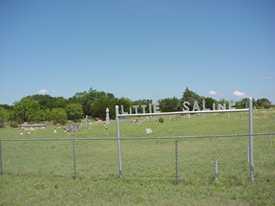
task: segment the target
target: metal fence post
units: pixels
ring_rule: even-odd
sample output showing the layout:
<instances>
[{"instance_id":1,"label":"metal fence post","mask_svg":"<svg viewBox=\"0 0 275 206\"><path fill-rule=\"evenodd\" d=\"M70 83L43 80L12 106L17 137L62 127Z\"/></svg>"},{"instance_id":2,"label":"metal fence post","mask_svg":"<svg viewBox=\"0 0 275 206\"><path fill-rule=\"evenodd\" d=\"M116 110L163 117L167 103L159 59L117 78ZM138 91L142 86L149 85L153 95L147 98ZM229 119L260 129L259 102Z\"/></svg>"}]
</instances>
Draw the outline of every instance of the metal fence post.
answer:
<instances>
[{"instance_id":1,"label":"metal fence post","mask_svg":"<svg viewBox=\"0 0 275 206\"><path fill-rule=\"evenodd\" d=\"M120 136L120 132L119 115L119 106L117 105L115 106L116 116L116 132L117 148L117 152L118 168L118 174L120 178L122 175L122 162L121 147Z\"/></svg>"},{"instance_id":2,"label":"metal fence post","mask_svg":"<svg viewBox=\"0 0 275 206\"><path fill-rule=\"evenodd\" d=\"M217 183L218 180L219 172L218 164L218 160L215 160L214 163L214 179Z\"/></svg>"},{"instance_id":3,"label":"metal fence post","mask_svg":"<svg viewBox=\"0 0 275 206\"><path fill-rule=\"evenodd\" d=\"M254 180L254 164L253 147L253 100L250 96L249 103L249 134L248 147L249 171L249 175L252 182L254 182L255 178Z\"/></svg>"},{"instance_id":4,"label":"metal fence post","mask_svg":"<svg viewBox=\"0 0 275 206\"><path fill-rule=\"evenodd\" d=\"M3 173L3 156L2 153L3 155L2 148L2 142L0 139L0 174L2 177Z\"/></svg>"},{"instance_id":5,"label":"metal fence post","mask_svg":"<svg viewBox=\"0 0 275 206\"><path fill-rule=\"evenodd\" d=\"M179 151L178 144L178 140L176 140L175 143L175 162L176 166L175 164L176 174L176 184L178 184L180 179L179 172Z\"/></svg>"},{"instance_id":6,"label":"metal fence post","mask_svg":"<svg viewBox=\"0 0 275 206\"><path fill-rule=\"evenodd\" d=\"M77 178L76 177L76 158L75 143L75 139L72 139L72 153L73 167L73 179Z\"/></svg>"}]
</instances>

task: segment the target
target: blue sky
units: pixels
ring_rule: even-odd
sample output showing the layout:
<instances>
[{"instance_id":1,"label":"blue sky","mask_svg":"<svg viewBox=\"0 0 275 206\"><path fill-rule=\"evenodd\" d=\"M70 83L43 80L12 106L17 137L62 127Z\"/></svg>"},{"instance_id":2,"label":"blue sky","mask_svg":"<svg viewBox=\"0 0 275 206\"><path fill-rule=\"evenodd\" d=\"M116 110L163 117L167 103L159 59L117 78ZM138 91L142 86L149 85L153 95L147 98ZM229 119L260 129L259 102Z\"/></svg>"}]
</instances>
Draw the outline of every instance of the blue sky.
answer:
<instances>
[{"instance_id":1,"label":"blue sky","mask_svg":"<svg viewBox=\"0 0 275 206\"><path fill-rule=\"evenodd\" d=\"M47 92L51 95L68 97L79 91L87 90L91 87L111 92L120 97L127 96L134 99L143 98L150 98L157 99L170 96L180 96L182 92L187 86L203 95L211 95L217 98L227 98L235 100L245 96L262 97L268 97L275 103L275 2L271 0L190 0L168 1L132 0L71 1L67 0L48 1L36 0L16 1L0 0L0 103L12 103L24 96L41 92Z\"/></svg>"}]
</instances>

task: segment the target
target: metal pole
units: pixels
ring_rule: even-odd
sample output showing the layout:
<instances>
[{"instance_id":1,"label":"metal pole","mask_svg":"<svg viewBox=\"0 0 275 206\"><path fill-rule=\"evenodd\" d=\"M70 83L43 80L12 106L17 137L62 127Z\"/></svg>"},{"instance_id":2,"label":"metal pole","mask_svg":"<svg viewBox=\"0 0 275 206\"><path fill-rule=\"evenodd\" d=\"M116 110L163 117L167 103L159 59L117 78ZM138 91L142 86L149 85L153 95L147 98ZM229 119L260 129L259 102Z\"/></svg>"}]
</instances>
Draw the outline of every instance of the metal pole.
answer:
<instances>
[{"instance_id":1,"label":"metal pole","mask_svg":"<svg viewBox=\"0 0 275 206\"><path fill-rule=\"evenodd\" d=\"M141 113L129 114L127 113L119 114L119 117L136 117L153 116L157 116L172 115L189 114L193 114L210 113L220 113L237 112L247 112L250 110L246 108L247 109L233 109L215 110L211 110L187 111L168 112L164 112L150 113Z\"/></svg>"},{"instance_id":2,"label":"metal pole","mask_svg":"<svg viewBox=\"0 0 275 206\"><path fill-rule=\"evenodd\" d=\"M86 123L86 129L88 129L88 116L87 114L85 119Z\"/></svg>"},{"instance_id":3,"label":"metal pole","mask_svg":"<svg viewBox=\"0 0 275 206\"><path fill-rule=\"evenodd\" d=\"M118 167L118 174L120 178L122 175L122 160L121 149L120 136L120 132L119 115L119 106L117 105L115 106L116 116L116 133L117 147L117 151Z\"/></svg>"},{"instance_id":4,"label":"metal pole","mask_svg":"<svg viewBox=\"0 0 275 206\"><path fill-rule=\"evenodd\" d=\"M249 134L248 149L249 165L249 175L252 182L254 182L254 164L253 147L253 101L251 97L250 96L249 103Z\"/></svg>"},{"instance_id":5,"label":"metal pole","mask_svg":"<svg viewBox=\"0 0 275 206\"><path fill-rule=\"evenodd\" d=\"M72 142L72 152L73 166L73 179L77 178L76 177L76 158L75 143L75 139L73 139Z\"/></svg>"},{"instance_id":6,"label":"metal pole","mask_svg":"<svg viewBox=\"0 0 275 206\"><path fill-rule=\"evenodd\" d=\"M214 165L214 175L215 181L218 181L219 172L218 165L218 160L215 160Z\"/></svg>"},{"instance_id":7,"label":"metal pole","mask_svg":"<svg viewBox=\"0 0 275 206\"><path fill-rule=\"evenodd\" d=\"M3 162L2 157L3 159L2 152L2 142L0 139L0 174L2 177L3 173Z\"/></svg>"},{"instance_id":8,"label":"metal pole","mask_svg":"<svg viewBox=\"0 0 275 206\"><path fill-rule=\"evenodd\" d=\"M179 174L179 154L178 156L179 151L178 144L178 140L176 140L175 143L175 162L176 166L175 164L176 174L176 184L178 184L180 179Z\"/></svg>"}]
</instances>

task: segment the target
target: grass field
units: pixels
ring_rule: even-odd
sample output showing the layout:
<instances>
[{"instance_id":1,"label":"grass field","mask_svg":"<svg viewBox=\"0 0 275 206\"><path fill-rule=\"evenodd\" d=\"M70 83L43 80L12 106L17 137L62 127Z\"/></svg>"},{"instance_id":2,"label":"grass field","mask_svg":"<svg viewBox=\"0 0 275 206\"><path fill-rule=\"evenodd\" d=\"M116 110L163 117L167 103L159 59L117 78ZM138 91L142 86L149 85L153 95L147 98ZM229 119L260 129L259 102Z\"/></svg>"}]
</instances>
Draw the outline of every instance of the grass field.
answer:
<instances>
[{"instance_id":1,"label":"grass field","mask_svg":"<svg viewBox=\"0 0 275 206\"><path fill-rule=\"evenodd\" d=\"M72 141L38 141L2 142L3 151L4 175L0 177L0 206L7 205L170 205L275 205L275 137L262 136L264 137L255 137L254 147L256 182L251 184L248 177L247 152L247 137L188 139L179 142L179 161L181 182L175 186L175 141L171 139L161 140L152 139L142 140L122 141L123 161L123 176L120 180L117 176L116 151L116 142L111 140L101 141L76 141L76 158L77 178L73 180ZM247 114L241 113L236 114L200 115L189 118L183 117L166 117L163 124L154 119L141 119L136 123L125 120L121 122L122 137L171 137L175 136L247 133L248 125ZM55 127L51 126L44 130L33 131L32 134L20 136L18 129L6 128L0 130L0 138L12 139L16 138L47 137L55 138L74 137L115 137L115 123L110 124L107 129L103 124L93 123L89 129L83 129L79 132L71 135L65 134L62 128L57 129L57 133L52 133ZM275 111L256 111L254 118L254 132L275 132ZM214 160L219 160L219 178L217 182L213 182L213 164ZM153 134L145 135L144 128L152 128Z\"/></svg>"}]
</instances>

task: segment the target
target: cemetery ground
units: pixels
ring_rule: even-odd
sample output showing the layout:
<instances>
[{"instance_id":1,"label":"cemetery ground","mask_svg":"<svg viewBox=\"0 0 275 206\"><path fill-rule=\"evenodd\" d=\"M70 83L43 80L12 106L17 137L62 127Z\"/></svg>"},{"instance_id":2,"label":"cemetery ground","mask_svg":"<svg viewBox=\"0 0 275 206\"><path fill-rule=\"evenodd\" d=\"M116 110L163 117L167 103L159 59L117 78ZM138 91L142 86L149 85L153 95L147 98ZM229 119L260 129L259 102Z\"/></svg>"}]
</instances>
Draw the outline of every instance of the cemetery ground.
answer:
<instances>
[{"instance_id":1,"label":"cemetery ground","mask_svg":"<svg viewBox=\"0 0 275 206\"><path fill-rule=\"evenodd\" d=\"M235 113L233 114L211 114L184 116L165 117L163 123L159 122L157 118L121 121L121 137L128 140L122 140L123 178L117 178L117 163L116 142L109 139L115 137L115 121L106 126L101 122L94 122L87 128L83 128L78 132L71 134L64 133L62 128L57 128L54 134L55 126L50 126L43 130L37 130L20 135L20 129L8 128L0 129L0 137L12 139L49 138L60 138L73 137L77 138L98 137L107 138L99 141L83 140L75 142L76 166L76 179L71 178L74 174L72 156L72 141L32 141L2 142L4 175L0 177L0 206L11 205L275 205L275 136L254 136L255 182L251 183L248 177L247 148L247 137L199 138L187 138L179 141L179 168L181 181L176 186L175 181L175 139L150 139L160 137L169 137L193 135L216 135L247 134L248 128L248 113ZM275 132L275 111L266 110L254 112L254 133ZM219 162L219 173L218 180L214 181L214 160ZM148 135L144 134L146 128L150 128L153 132Z\"/></svg>"}]
</instances>

